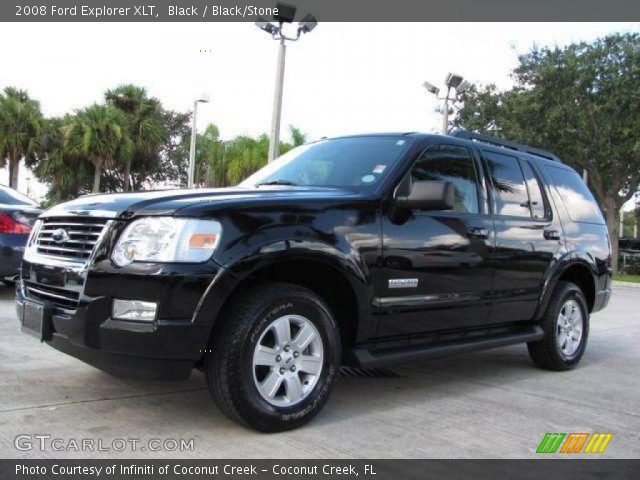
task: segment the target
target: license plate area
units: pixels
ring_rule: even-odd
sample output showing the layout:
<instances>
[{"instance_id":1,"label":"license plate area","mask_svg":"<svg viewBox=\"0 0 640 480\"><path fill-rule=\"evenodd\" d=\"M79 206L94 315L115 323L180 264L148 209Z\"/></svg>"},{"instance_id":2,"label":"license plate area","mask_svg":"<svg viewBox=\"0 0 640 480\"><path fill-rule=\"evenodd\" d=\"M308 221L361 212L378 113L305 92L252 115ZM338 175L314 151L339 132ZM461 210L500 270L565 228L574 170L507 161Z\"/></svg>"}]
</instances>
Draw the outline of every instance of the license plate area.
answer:
<instances>
[{"instance_id":1,"label":"license plate area","mask_svg":"<svg viewBox=\"0 0 640 480\"><path fill-rule=\"evenodd\" d=\"M49 335L47 327L46 309L44 304L27 300L25 299L22 307L21 330L26 333L35 337L41 340L47 339Z\"/></svg>"}]
</instances>

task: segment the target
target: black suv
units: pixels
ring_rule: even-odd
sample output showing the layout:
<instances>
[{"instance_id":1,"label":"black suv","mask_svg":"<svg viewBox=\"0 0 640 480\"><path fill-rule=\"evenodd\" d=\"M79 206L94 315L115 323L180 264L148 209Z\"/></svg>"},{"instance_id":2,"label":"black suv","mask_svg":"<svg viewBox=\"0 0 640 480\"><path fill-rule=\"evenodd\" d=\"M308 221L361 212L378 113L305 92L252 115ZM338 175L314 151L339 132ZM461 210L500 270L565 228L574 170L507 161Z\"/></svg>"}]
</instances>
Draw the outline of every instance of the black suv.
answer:
<instances>
[{"instance_id":1,"label":"black suv","mask_svg":"<svg viewBox=\"0 0 640 480\"><path fill-rule=\"evenodd\" d=\"M321 140L292 150L233 188L87 196L55 207L42 214L29 239L16 294L22 328L60 350L108 372L139 377L186 379L194 367L204 370L213 399L228 417L261 431L280 431L300 426L317 414L328 398L342 364L365 369L526 342L535 365L552 370L569 370L581 360L587 341L590 314L607 306L611 289L611 249L601 212L579 175L547 151L464 131L448 136L409 133L366 135Z\"/></svg>"}]
</instances>

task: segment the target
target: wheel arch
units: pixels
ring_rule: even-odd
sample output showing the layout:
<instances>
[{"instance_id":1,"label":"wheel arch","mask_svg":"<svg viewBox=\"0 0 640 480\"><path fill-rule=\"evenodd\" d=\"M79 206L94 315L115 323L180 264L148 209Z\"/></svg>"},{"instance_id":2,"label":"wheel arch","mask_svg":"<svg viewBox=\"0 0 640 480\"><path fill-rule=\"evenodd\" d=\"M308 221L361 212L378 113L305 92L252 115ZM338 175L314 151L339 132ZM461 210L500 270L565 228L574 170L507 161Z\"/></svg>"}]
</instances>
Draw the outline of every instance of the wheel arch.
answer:
<instances>
[{"instance_id":1,"label":"wheel arch","mask_svg":"<svg viewBox=\"0 0 640 480\"><path fill-rule=\"evenodd\" d=\"M203 297L194 316L194 321L209 324L212 334L219 321L223 320L225 309L237 295L241 295L256 284L267 282L292 283L307 288L317 294L328 304L339 326L344 349L371 335L372 329L366 275L358 265L346 255L334 248L325 245L322 251L298 251L294 249L250 256L241 259L226 268L214 281Z\"/></svg>"},{"instance_id":2,"label":"wheel arch","mask_svg":"<svg viewBox=\"0 0 640 480\"><path fill-rule=\"evenodd\" d=\"M557 262L554 268L549 271L544 282L541 298L535 318L540 319L547 307L552 294L556 286L559 281L569 281L577 285L582 291L588 306L589 312L593 311L595 305L596 289L596 276L594 265L586 258L574 253L566 255Z\"/></svg>"}]
</instances>

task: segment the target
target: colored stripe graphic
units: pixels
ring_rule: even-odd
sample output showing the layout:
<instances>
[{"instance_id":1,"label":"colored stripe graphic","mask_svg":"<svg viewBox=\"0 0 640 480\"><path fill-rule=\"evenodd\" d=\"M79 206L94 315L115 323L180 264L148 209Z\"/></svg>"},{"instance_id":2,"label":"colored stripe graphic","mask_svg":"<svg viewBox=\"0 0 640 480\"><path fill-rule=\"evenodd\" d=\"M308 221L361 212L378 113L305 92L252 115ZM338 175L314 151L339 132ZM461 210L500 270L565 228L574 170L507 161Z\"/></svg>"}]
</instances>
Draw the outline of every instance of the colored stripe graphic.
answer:
<instances>
[{"instance_id":1,"label":"colored stripe graphic","mask_svg":"<svg viewBox=\"0 0 640 480\"><path fill-rule=\"evenodd\" d=\"M586 441L589 436L589 433L570 433L567 437L559 453L580 453L582 447Z\"/></svg>"},{"instance_id":2,"label":"colored stripe graphic","mask_svg":"<svg viewBox=\"0 0 640 480\"><path fill-rule=\"evenodd\" d=\"M594 454L600 454L604 452L613 437L613 433L594 433L592 434L583 432L561 433L550 432L545 434L535 453L548 454L552 454L556 453L569 454L585 453ZM585 443L586 447L583 450Z\"/></svg>"},{"instance_id":3,"label":"colored stripe graphic","mask_svg":"<svg viewBox=\"0 0 640 480\"><path fill-rule=\"evenodd\" d=\"M536 451L536 453L555 453L559 447L566 434L564 433L546 433Z\"/></svg>"},{"instance_id":4,"label":"colored stripe graphic","mask_svg":"<svg viewBox=\"0 0 640 480\"><path fill-rule=\"evenodd\" d=\"M584 451L584 453L603 453L608 445L612 437L612 433L594 433L591 438Z\"/></svg>"}]
</instances>

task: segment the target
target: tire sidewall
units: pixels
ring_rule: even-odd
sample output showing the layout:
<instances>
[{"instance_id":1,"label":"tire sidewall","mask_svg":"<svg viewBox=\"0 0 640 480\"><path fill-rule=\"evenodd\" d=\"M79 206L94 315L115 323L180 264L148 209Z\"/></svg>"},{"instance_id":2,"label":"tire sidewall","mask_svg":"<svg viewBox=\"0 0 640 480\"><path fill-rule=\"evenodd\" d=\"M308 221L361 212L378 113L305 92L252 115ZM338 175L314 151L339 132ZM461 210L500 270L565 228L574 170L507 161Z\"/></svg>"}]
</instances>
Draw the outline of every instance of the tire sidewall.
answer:
<instances>
[{"instance_id":1,"label":"tire sidewall","mask_svg":"<svg viewBox=\"0 0 640 480\"><path fill-rule=\"evenodd\" d=\"M266 301L264 307L255 316L240 347L238 364L249 415L260 423L272 428L280 424L279 430L291 428L306 422L319 411L326 401L338 373L340 357L340 344L335 323L328 309L316 297L297 291L287 298L273 298ZM293 314L303 316L314 324L321 336L323 347L323 365L320 377L313 389L300 403L290 407L275 406L266 401L260 394L254 382L253 361L254 350L263 333L273 321L282 316Z\"/></svg>"},{"instance_id":2,"label":"tire sidewall","mask_svg":"<svg viewBox=\"0 0 640 480\"><path fill-rule=\"evenodd\" d=\"M553 342L553 348L558 360L568 366L572 366L578 363L585 352L588 340L589 332L589 313L586 301L580 289L576 285L568 285L551 312L552 316L548 319L549 325L549 331L551 334ZM573 355L567 356L561 351L557 343L557 323L558 317L562 308L568 300L575 300L581 311L583 323L583 330L579 348Z\"/></svg>"}]
</instances>

